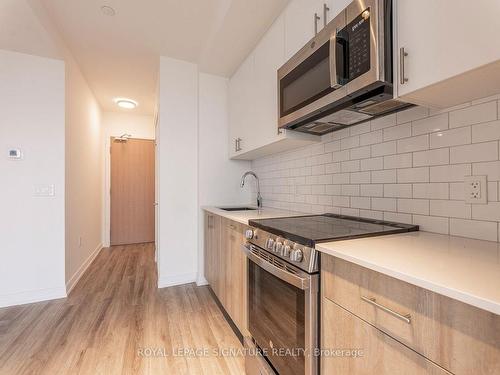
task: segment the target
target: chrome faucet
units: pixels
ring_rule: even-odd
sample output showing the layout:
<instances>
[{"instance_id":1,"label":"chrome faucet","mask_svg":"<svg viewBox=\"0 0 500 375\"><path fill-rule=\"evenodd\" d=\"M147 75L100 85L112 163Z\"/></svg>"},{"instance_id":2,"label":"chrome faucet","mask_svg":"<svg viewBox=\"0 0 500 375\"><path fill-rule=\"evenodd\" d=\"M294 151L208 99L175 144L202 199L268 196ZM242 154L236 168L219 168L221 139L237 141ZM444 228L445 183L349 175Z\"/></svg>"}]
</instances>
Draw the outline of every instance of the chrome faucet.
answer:
<instances>
[{"instance_id":1,"label":"chrome faucet","mask_svg":"<svg viewBox=\"0 0 500 375\"><path fill-rule=\"evenodd\" d=\"M262 197L260 191L260 184L258 176L252 171L248 171L244 173L241 179L241 187L243 188L245 184L245 179L248 175L252 175L256 179L257 183L257 204L258 208L262 208Z\"/></svg>"}]
</instances>

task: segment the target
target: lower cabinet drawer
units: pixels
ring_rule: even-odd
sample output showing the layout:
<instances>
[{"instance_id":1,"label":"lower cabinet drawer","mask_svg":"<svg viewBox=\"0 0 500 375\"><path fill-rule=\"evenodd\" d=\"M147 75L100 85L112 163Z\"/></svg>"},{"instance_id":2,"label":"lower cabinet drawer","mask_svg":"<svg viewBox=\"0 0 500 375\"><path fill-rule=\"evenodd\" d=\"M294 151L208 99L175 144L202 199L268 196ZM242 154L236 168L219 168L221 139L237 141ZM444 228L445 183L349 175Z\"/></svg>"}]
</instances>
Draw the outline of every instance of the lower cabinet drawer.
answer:
<instances>
[{"instance_id":1,"label":"lower cabinet drawer","mask_svg":"<svg viewBox=\"0 0 500 375\"><path fill-rule=\"evenodd\" d=\"M404 282L340 259L323 255L321 275L323 295L367 322L454 374L500 374L500 316L488 312Z\"/></svg>"},{"instance_id":2,"label":"lower cabinet drawer","mask_svg":"<svg viewBox=\"0 0 500 375\"><path fill-rule=\"evenodd\" d=\"M322 315L321 374L364 375L393 375L397 374L412 375L449 375L450 373L425 358L344 309L328 299L322 298Z\"/></svg>"}]
</instances>

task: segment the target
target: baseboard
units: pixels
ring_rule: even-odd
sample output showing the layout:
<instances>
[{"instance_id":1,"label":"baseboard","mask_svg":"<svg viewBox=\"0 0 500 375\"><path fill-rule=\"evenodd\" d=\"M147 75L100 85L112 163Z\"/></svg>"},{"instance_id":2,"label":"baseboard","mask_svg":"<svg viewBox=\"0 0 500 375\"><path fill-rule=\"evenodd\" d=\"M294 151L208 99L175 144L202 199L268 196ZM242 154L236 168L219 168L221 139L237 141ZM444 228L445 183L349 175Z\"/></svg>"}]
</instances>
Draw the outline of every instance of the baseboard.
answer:
<instances>
[{"instance_id":1,"label":"baseboard","mask_svg":"<svg viewBox=\"0 0 500 375\"><path fill-rule=\"evenodd\" d=\"M20 305L44 301L56 299L67 298L66 289L63 287L59 287L57 288L53 288L36 290L26 291L5 295L0 295L0 308L11 306Z\"/></svg>"},{"instance_id":2,"label":"baseboard","mask_svg":"<svg viewBox=\"0 0 500 375\"><path fill-rule=\"evenodd\" d=\"M195 272L193 273L180 274L176 275L168 276L161 278L159 278L158 283L158 288L163 288L168 287L185 284L192 283L197 281L197 273Z\"/></svg>"},{"instance_id":3,"label":"baseboard","mask_svg":"<svg viewBox=\"0 0 500 375\"><path fill-rule=\"evenodd\" d=\"M66 284L66 290L68 295L76 285L77 283L88 268L103 248L103 244L99 244L97 247L80 267L77 271L69 280Z\"/></svg>"},{"instance_id":4,"label":"baseboard","mask_svg":"<svg viewBox=\"0 0 500 375\"><path fill-rule=\"evenodd\" d=\"M203 277L205 276L198 276L197 281L196 279L196 284L197 286L201 286L208 285L208 281Z\"/></svg>"}]
</instances>

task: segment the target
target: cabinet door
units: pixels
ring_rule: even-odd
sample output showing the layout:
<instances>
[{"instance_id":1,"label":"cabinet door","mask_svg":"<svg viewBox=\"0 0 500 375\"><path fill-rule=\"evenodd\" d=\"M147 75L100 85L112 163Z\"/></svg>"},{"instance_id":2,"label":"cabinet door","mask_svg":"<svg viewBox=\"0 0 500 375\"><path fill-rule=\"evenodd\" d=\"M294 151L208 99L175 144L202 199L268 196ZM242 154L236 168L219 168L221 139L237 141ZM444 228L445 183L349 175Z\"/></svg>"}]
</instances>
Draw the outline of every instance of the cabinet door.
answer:
<instances>
[{"instance_id":1,"label":"cabinet door","mask_svg":"<svg viewBox=\"0 0 500 375\"><path fill-rule=\"evenodd\" d=\"M327 17L327 23L331 21L343 10L353 1L351 0L325 0L325 2L324 2L327 6L329 8L326 15Z\"/></svg>"},{"instance_id":2,"label":"cabinet door","mask_svg":"<svg viewBox=\"0 0 500 375\"><path fill-rule=\"evenodd\" d=\"M218 298L221 293L222 280L220 276L221 269L220 265L221 251L221 217L210 213L205 213L204 238L204 268L205 278Z\"/></svg>"},{"instance_id":3,"label":"cabinet door","mask_svg":"<svg viewBox=\"0 0 500 375\"><path fill-rule=\"evenodd\" d=\"M277 71L285 61L284 50L284 17L280 16L261 40L255 51L255 71L256 97L256 110L255 114L256 118L253 135L258 146L262 146L270 143L274 140L278 138L278 92Z\"/></svg>"},{"instance_id":4,"label":"cabinet door","mask_svg":"<svg viewBox=\"0 0 500 375\"><path fill-rule=\"evenodd\" d=\"M245 241L243 233L244 229L241 224L228 220L224 220L223 229L224 234L223 238L224 244L225 270L225 296L223 305L230 317L241 332L245 334L247 329L246 318L247 303L246 294L246 279L247 275L246 268L246 257L241 248Z\"/></svg>"},{"instance_id":5,"label":"cabinet door","mask_svg":"<svg viewBox=\"0 0 500 375\"><path fill-rule=\"evenodd\" d=\"M232 157L253 147L249 135L252 135L252 127L254 123L255 111L255 99L256 93L254 75L254 56L253 52L242 64L231 78L229 82L229 155ZM235 140L240 138L240 151L235 150Z\"/></svg>"},{"instance_id":6,"label":"cabinet door","mask_svg":"<svg viewBox=\"0 0 500 375\"><path fill-rule=\"evenodd\" d=\"M500 49L493 47L495 38L500 32L500 23L497 18L500 13L500 3L496 0L478 0L474 1L464 0L451 1L419 0L396 0L396 9L397 47L395 51L397 62L397 68L398 95L402 97L420 89L500 59ZM409 54L404 59L404 75L408 82L401 83L402 76L400 54L401 47Z\"/></svg>"},{"instance_id":7,"label":"cabinet door","mask_svg":"<svg viewBox=\"0 0 500 375\"><path fill-rule=\"evenodd\" d=\"M381 375L403 374L414 375L445 375L450 373L385 334L357 317L328 299L322 298L322 345L321 374L368 375L376 374ZM327 355L343 349L345 354Z\"/></svg>"},{"instance_id":8,"label":"cabinet door","mask_svg":"<svg viewBox=\"0 0 500 375\"><path fill-rule=\"evenodd\" d=\"M318 31L323 27L323 1L313 0L293 0L286 9L284 14L285 20L285 57L287 61L291 57L309 41L315 34L315 18L315 12L319 18L316 20L318 27Z\"/></svg>"}]
</instances>

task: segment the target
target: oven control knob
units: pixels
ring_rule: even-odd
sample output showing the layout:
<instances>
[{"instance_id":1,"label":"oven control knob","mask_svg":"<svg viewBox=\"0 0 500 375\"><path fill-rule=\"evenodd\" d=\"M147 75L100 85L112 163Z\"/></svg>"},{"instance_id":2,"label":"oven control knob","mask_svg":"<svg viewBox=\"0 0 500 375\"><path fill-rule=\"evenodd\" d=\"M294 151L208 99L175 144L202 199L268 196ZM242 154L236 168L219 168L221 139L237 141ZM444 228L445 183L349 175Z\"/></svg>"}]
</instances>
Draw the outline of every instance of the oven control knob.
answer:
<instances>
[{"instance_id":1,"label":"oven control knob","mask_svg":"<svg viewBox=\"0 0 500 375\"><path fill-rule=\"evenodd\" d=\"M291 247L289 245L285 245L285 247L284 245L281 251L281 255L284 257L289 257L290 255Z\"/></svg>"},{"instance_id":2,"label":"oven control knob","mask_svg":"<svg viewBox=\"0 0 500 375\"><path fill-rule=\"evenodd\" d=\"M245 238L248 239L253 239L254 237L254 231L251 229L249 229L245 231Z\"/></svg>"},{"instance_id":3,"label":"oven control knob","mask_svg":"<svg viewBox=\"0 0 500 375\"><path fill-rule=\"evenodd\" d=\"M295 250L292 250L290 255L290 259L295 262L301 262L303 258L303 254L302 250L298 249L293 249Z\"/></svg>"},{"instance_id":4,"label":"oven control knob","mask_svg":"<svg viewBox=\"0 0 500 375\"><path fill-rule=\"evenodd\" d=\"M277 240L273 248L274 252L279 253L281 252L283 247L283 243L282 243L278 241Z\"/></svg>"},{"instance_id":5,"label":"oven control knob","mask_svg":"<svg viewBox=\"0 0 500 375\"><path fill-rule=\"evenodd\" d=\"M266 242L266 246L268 250L273 250L274 242L275 241L271 238L268 238Z\"/></svg>"}]
</instances>

